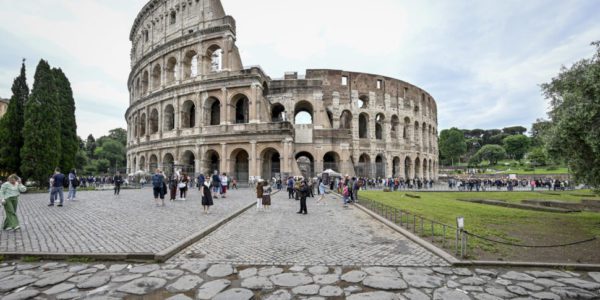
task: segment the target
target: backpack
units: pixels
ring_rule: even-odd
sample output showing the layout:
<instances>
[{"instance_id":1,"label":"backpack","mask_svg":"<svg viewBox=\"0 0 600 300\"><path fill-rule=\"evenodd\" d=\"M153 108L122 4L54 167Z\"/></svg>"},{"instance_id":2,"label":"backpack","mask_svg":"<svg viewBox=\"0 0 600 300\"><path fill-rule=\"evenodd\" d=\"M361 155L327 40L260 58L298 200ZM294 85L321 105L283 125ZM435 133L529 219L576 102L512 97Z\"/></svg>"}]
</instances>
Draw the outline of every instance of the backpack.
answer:
<instances>
[{"instance_id":1,"label":"backpack","mask_svg":"<svg viewBox=\"0 0 600 300\"><path fill-rule=\"evenodd\" d=\"M163 187L163 183L162 176L158 174L156 174L152 176L152 184L154 188L161 188Z\"/></svg>"},{"instance_id":2,"label":"backpack","mask_svg":"<svg viewBox=\"0 0 600 300\"><path fill-rule=\"evenodd\" d=\"M80 186L80 182L77 177L75 177L72 183L73 187L78 187Z\"/></svg>"},{"instance_id":3,"label":"backpack","mask_svg":"<svg viewBox=\"0 0 600 300\"><path fill-rule=\"evenodd\" d=\"M346 197L350 195L349 191L348 186L345 186L343 190L343 196L347 196Z\"/></svg>"},{"instance_id":4,"label":"backpack","mask_svg":"<svg viewBox=\"0 0 600 300\"><path fill-rule=\"evenodd\" d=\"M69 186L70 181L69 180L68 176L66 176L62 175L64 176L63 179L63 186L64 188L68 188Z\"/></svg>"}]
</instances>

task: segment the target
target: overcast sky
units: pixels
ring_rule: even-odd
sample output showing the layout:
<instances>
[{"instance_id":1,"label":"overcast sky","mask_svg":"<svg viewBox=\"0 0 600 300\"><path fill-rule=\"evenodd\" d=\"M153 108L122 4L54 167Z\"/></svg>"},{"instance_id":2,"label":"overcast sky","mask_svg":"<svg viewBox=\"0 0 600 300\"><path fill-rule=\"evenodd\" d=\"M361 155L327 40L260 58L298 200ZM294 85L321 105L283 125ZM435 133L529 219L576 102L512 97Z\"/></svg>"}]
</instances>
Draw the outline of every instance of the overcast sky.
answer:
<instances>
[{"instance_id":1,"label":"overcast sky","mask_svg":"<svg viewBox=\"0 0 600 300\"><path fill-rule=\"evenodd\" d=\"M329 68L380 74L408 81L429 91L437 100L439 111L439 128L500 128L512 125L528 126L537 118L544 117L548 105L541 95L539 85L550 80L560 69L561 65L569 65L582 58L591 56L594 50L589 43L600 38L600 1L532 1L482 1L314 0L293 1L283 0L222 0L226 12L237 20L237 41L244 65L260 65L273 78L281 77L285 71L299 71L302 75L307 68ZM27 58L28 82L31 88L35 68L40 58L47 59L52 66L62 68L70 79L74 90L77 108L78 134L85 138L89 133L100 136L117 127L125 127L124 114L129 102L126 83L129 71L130 29L134 19L147 0L0 0L0 97L9 98L13 79L18 74L21 58Z\"/></svg>"}]
</instances>

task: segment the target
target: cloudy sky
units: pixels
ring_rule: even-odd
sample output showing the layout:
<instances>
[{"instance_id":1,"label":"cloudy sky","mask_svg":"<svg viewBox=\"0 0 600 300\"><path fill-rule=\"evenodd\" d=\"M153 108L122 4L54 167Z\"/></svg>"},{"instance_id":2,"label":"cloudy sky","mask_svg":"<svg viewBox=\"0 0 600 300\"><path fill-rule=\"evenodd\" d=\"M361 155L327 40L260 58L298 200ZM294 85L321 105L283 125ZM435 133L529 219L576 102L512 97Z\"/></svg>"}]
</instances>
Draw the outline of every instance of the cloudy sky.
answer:
<instances>
[{"instance_id":1,"label":"cloudy sky","mask_svg":"<svg viewBox=\"0 0 600 300\"><path fill-rule=\"evenodd\" d=\"M273 78L281 77L285 71L298 71L302 74L306 68L331 68L380 74L405 80L426 89L436 98L439 109L439 128L499 128L512 125L529 125L537 118L544 117L548 105L540 93L539 84L549 81L561 68L595 52L589 43L600 38L600 1L518 0L482 1L320 0L291 1L287 0L222 0L226 12L237 19L238 43L244 65L260 65ZM126 83L129 70L130 43L128 37L133 20L147 0L0 0L0 97L9 98L13 78L18 74L21 58L26 58L30 87L36 64L40 58L47 59L53 67L61 67L70 79L75 93L79 134L84 137L91 133L98 137L117 127L125 127L124 114L129 101Z\"/></svg>"}]
</instances>

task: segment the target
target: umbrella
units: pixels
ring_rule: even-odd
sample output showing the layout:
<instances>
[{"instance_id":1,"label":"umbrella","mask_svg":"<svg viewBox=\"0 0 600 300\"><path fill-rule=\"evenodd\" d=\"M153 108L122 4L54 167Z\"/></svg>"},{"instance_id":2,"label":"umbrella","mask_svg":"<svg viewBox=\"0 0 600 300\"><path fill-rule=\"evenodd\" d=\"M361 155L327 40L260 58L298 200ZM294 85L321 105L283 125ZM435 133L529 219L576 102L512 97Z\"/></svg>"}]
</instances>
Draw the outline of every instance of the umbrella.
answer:
<instances>
[{"instance_id":1,"label":"umbrella","mask_svg":"<svg viewBox=\"0 0 600 300\"><path fill-rule=\"evenodd\" d=\"M327 173L330 177L341 177L343 176L339 173L331 169L326 169L328 170L323 171L323 173Z\"/></svg>"}]
</instances>

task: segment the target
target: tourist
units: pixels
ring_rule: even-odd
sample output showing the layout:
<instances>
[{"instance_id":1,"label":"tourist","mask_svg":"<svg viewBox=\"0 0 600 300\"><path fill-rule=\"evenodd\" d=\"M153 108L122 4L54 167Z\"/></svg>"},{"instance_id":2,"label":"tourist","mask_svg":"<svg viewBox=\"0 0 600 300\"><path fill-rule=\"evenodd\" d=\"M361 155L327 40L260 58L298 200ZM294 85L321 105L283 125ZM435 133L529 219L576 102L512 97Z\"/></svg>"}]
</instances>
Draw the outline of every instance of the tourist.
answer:
<instances>
[{"instance_id":1,"label":"tourist","mask_svg":"<svg viewBox=\"0 0 600 300\"><path fill-rule=\"evenodd\" d=\"M210 208L214 203L212 198L210 189L206 186L203 184L200 186L202 198L202 204L204 211L205 214L209 214Z\"/></svg>"},{"instance_id":2,"label":"tourist","mask_svg":"<svg viewBox=\"0 0 600 300\"><path fill-rule=\"evenodd\" d=\"M227 189L229 184L228 178L226 174L227 173L223 173L222 177L221 178L221 192L222 198L226 198Z\"/></svg>"},{"instance_id":3,"label":"tourist","mask_svg":"<svg viewBox=\"0 0 600 300\"><path fill-rule=\"evenodd\" d=\"M17 214L18 198L20 194L26 192L26 187L22 183L21 179L17 175L13 174L8 177L8 181L2 184L0 191L0 201L4 207L5 215L5 219L3 225L3 230L8 230L8 231L21 229L18 221Z\"/></svg>"},{"instance_id":4,"label":"tourist","mask_svg":"<svg viewBox=\"0 0 600 300\"><path fill-rule=\"evenodd\" d=\"M320 195L317 201L317 205L321 205L322 201L325 206L326 204L326 202L324 200L323 202L326 189L326 185L324 183L322 179L321 181L320 179L318 188L319 190L319 195Z\"/></svg>"},{"instance_id":5,"label":"tourist","mask_svg":"<svg viewBox=\"0 0 600 300\"><path fill-rule=\"evenodd\" d=\"M119 174L121 173L117 171L114 177L113 176L114 190L114 196L118 197L120 194L121 186L123 183L123 177Z\"/></svg>"},{"instance_id":6,"label":"tourist","mask_svg":"<svg viewBox=\"0 0 600 300\"><path fill-rule=\"evenodd\" d=\"M155 201L156 207L160 207L162 201L162 205L164 208L165 204L164 200L165 192L165 182L164 184L165 179L160 169L156 169L156 171L152 178L153 193ZM160 197L160 202L159 200Z\"/></svg>"},{"instance_id":7,"label":"tourist","mask_svg":"<svg viewBox=\"0 0 600 300\"><path fill-rule=\"evenodd\" d=\"M293 199L294 197L294 191L295 183L293 177L289 177L287 182L288 198L289 199Z\"/></svg>"},{"instance_id":8,"label":"tourist","mask_svg":"<svg viewBox=\"0 0 600 300\"><path fill-rule=\"evenodd\" d=\"M262 203L262 204L264 211L270 211L271 201L271 197L272 187L267 183L269 182L264 182L263 186Z\"/></svg>"},{"instance_id":9,"label":"tourist","mask_svg":"<svg viewBox=\"0 0 600 300\"><path fill-rule=\"evenodd\" d=\"M54 206L54 203L57 198L57 195L60 199L60 203L59 201L58 207L62 207L63 206L64 198L63 187L64 189L64 183L66 179L64 175L64 174L61 173L59 168L56 168L54 174L51 179L52 191L51 189L50 204L47 206L51 207Z\"/></svg>"},{"instance_id":10,"label":"tourist","mask_svg":"<svg viewBox=\"0 0 600 300\"><path fill-rule=\"evenodd\" d=\"M178 184L178 178L176 174L174 174L169 178L168 185L170 199L168 199L172 202L176 200Z\"/></svg>"},{"instance_id":11,"label":"tourist","mask_svg":"<svg viewBox=\"0 0 600 300\"><path fill-rule=\"evenodd\" d=\"M302 181L299 188L298 193L300 197L300 211L296 213L301 214L307 214L307 208L306 199L308 195L309 191L308 192L308 187L305 181Z\"/></svg>"},{"instance_id":12,"label":"tourist","mask_svg":"<svg viewBox=\"0 0 600 300\"><path fill-rule=\"evenodd\" d=\"M197 179L198 181L198 190L201 191L202 191L203 187L205 183L205 178L204 174L201 173L198 177Z\"/></svg>"},{"instance_id":13,"label":"tourist","mask_svg":"<svg viewBox=\"0 0 600 300\"><path fill-rule=\"evenodd\" d=\"M256 193L257 197L256 206L256 210L258 211L262 210L263 206L262 207L263 189L263 181L261 180L259 180L256 186Z\"/></svg>"},{"instance_id":14,"label":"tourist","mask_svg":"<svg viewBox=\"0 0 600 300\"><path fill-rule=\"evenodd\" d=\"M215 170L212 176L211 181L212 188L213 198L218 198L218 194L220 193L221 189L221 180L219 175L218 174L218 170Z\"/></svg>"},{"instance_id":15,"label":"tourist","mask_svg":"<svg viewBox=\"0 0 600 300\"><path fill-rule=\"evenodd\" d=\"M185 201L186 199L188 187L189 179L186 173L182 173L180 182L178 186L179 187L180 195L180 200L181 200Z\"/></svg>"},{"instance_id":16,"label":"tourist","mask_svg":"<svg viewBox=\"0 0 600 300\"><path fill-rule=\"evenodd\" d=\"M78 185L77 178L76 170L74 169L72 170L71 170L68 176L68 198L67 196L68 201L72 201L75 200L76 196L76 190Z\"/></svg>"},{"instance_id":17,"label":"tourist","mask_svg":"<svg viewBox=\"0 0 600 300\"><path fill-rule=\"evenodd\" d=\"M237 180L234 176L234 178L232 178L232 189L236 189L237 191L238 187L237 184Z\"/></svg>"},{"instance_id":18,"label":"tourist","mask_svg":"<svg viewBox=\"0 0 600 300\"><path fill-rule=\"evenodd\" d=\"M348 185L343 185L342 191L343 201L344 207L348 207L348 204L351 193L349 188Z\"/></svg>"}]
</instances>

